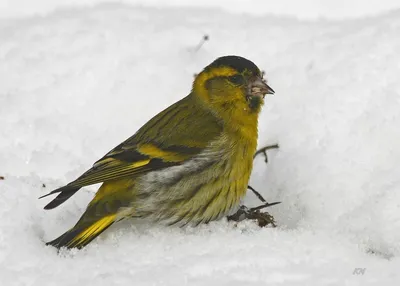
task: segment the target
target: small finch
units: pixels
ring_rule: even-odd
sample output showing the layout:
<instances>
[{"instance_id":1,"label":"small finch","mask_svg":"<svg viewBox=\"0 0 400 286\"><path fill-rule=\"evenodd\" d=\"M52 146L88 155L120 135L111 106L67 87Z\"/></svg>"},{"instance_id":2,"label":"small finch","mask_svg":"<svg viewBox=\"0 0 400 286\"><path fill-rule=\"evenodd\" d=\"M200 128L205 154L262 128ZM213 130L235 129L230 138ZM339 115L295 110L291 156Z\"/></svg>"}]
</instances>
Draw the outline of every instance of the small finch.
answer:
<instances>
[{"instance_id":1,"label":"small finch","mask_svg":"<svg viewBox=\"0 0 400 286\"><path fill-rule=\"evenodd\" d=\"M275 93L267 84L260 70L253 62L238 56L225 56L217 59L205 68L194 80L190 94L153 117L132 136L109 152L94 164L92 168L72 182L45 195L58 194L44 209L52 209L63 203L83 187L94 184L103 183L79 220L74 227L54 240L47 243L56 247L81 248L89 243L112 224L126 218L132 218L169 225L196 225L218 219L226 215L238 206L246 191L253 164L253 156L256 150L258 133L257 129L259 113L264 102L264 95Z\"/></svg>"}]
</instances>

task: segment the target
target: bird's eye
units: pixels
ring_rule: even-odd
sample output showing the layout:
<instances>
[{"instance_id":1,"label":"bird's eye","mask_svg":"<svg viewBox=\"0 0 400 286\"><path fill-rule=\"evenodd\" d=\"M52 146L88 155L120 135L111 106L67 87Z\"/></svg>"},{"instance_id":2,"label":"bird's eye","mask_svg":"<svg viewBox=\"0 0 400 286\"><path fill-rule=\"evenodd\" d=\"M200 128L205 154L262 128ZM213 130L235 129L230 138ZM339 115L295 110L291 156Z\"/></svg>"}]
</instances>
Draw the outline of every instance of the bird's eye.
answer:
<instances>
[{"instance_id":1,"label":"bird's eye","mask_svg":"<svg viewBox=\"0 0 400 286\"><path fill-rule=\"evenodd\" d=\"M242 75L238 74L228 77L228 80L232 83L236 85L242 85L244 83L244 79Z\"/></svg>"}]
</instances>

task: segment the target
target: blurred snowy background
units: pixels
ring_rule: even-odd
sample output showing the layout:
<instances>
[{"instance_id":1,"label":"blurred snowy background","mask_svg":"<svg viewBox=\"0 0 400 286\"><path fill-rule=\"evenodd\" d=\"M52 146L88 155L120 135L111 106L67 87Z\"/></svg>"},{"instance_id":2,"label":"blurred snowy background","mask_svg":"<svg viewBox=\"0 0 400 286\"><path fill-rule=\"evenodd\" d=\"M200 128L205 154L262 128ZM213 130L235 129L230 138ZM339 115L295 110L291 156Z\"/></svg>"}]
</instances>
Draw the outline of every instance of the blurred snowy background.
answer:
<instances>
[{"instance_id":1,"label":"blurred snowy background","mask_svg":"<svg viewBox=\"0 0 400 286\"><path fill-rule=\"evenodd\" d=\"M329 285L400 285L400 2L387 0L359 1L355 0L211 1L108 1L104 4L96 0L0 0L0 175L5 177L0 182L0 285ZM283 203L270 209L280 226L261 230L250 221L235 226L225 221L188 229L137 226L127 223L113 227L82 251L64 251L59 256L54 248L44 246L44 241L54 238L75 224L97 187L88 187L53 212L41 209L48 200L37 200L39 196L73 179L87 169L97 159L130 135L155 114L189 92L193 75L219 55L236 54L252 60L264 70L277 95L267 98L261 117L259 145L279 143L281 148L270 152L267 166L260 157L256 161L251 183L268 200ZM211 38L198 51L194 49L206 33ZM250 192L246 200L249 205L258 203Z\"/></svg>"}]
</instances>

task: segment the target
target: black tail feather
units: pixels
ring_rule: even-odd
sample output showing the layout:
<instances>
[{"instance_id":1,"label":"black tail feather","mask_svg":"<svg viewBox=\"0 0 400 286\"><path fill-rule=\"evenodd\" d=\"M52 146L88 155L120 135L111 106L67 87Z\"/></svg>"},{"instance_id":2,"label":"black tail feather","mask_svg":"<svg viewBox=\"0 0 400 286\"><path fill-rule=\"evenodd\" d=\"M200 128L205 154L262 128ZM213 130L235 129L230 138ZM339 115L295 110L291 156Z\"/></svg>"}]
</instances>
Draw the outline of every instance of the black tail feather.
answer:
<instances>
[{"instance_id":1,"label":"black tail feather","mask_svg":"<svg viewBox=\"0 0 400 286\"><path fill-rule=\"evenodd\" d=\"M51 192L50 193L40 197L39 199L56 193L61 193L43 208L47 210L52 209L62 204L63 203L78 191L81 187L71 186L67 185L67 186L62 187Z\"/></svg>"},{"instance_id":2,"label":"black tail feather","mask_svg":"<svg viewBox=\"0 0 400 286\"><path fill-rule=\"evenodd\" d=\"M63 247L70 249L72 248L76 248L80 249L84 247L88 244L100 234L113 224L113 222L104 226L101 230L94 234L81 241L82 240L75 241L75 239L80 233L86 229L87 225L82 225L84 226L79 225L79 221L78 223L75 227L63 234L59 237L53 240L46 243L46 245L50 245L55 247L59 249Z\"/></svg>"},{"instance_id":3,"label":"black tail feather","mask_svg":"<svg viewBox=\"0 0 400 286\"><path fill-rule=\"evenodd\" d=\"M73 240L80 232L82 230L78 229L73 229L69 231L68 231L57 238L53 240L46 243L46 245L50 245L55 247L59 249L59 248L63 247L72 248L67 246L69 242Z\"/></svg>"}]
</instances>

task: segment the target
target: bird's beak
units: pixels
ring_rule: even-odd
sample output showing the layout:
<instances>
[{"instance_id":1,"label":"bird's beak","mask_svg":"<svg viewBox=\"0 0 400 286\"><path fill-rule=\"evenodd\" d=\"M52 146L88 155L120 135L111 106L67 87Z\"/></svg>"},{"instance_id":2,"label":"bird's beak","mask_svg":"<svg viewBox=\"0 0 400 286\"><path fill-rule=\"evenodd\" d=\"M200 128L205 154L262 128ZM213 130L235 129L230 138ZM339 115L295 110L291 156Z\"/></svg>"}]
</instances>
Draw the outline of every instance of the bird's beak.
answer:
<instances>
[{"instance_id":1,"label":"bird's beak","mask_svg":"<svg viewBox=\"0 0 400 286\"><path fill-rule=\"evenodd\" d=\"M266 94L273 94L275 93L273 89L269 86L267 84L265 80L260 77L255 77L249 84L249 95L252 96L256 96L264 98Z\"/></svg>"}]
</instances>

